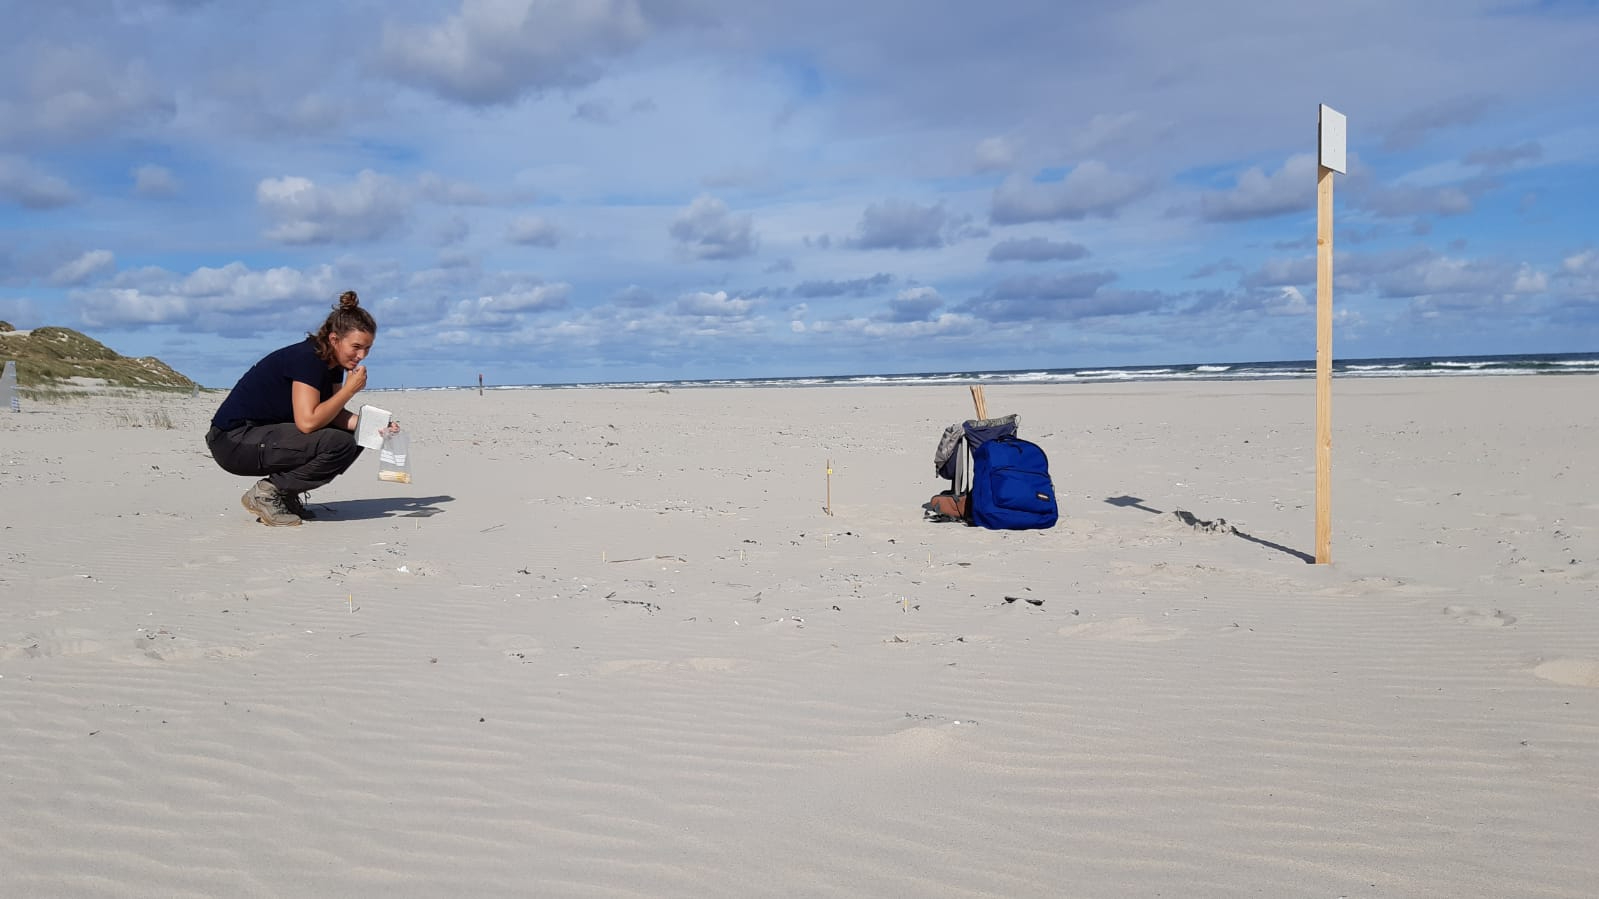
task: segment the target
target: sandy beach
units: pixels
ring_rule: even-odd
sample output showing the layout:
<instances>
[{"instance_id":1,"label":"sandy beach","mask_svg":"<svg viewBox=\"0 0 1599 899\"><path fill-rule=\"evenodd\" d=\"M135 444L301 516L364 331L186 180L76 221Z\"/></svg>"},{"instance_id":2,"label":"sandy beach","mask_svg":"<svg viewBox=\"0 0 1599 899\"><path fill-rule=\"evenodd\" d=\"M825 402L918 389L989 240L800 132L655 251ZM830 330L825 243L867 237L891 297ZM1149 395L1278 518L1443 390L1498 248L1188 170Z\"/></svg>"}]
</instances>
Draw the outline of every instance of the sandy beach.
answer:
<instances>
[{"instance_id":1,"label":"sandy beach","mask_svg":"<svg viewBox=\"0 0 1599 899\"><path fill-rule=\"evenodd\" d=\"M1063 516L1053 531L1003 533L925 521L921 505L942 487L930 461L943 426L972 416L965 386L371 393L412 435L413 484L379 482L375 452L309 501L319 518L299 528L262 528L239 505L248 481L218 470L200 439L221 394L66 396L0 413L0 864L6 896L1269 897L1593 897L1599 875L1599 422L1591 376L1341 380L1334 391L1333 565L1307 565L1314 538L1313 382L1303 381L989 387L989 412L1020 414L1021 433L1048 451ZM1177 510L1233 529L1210 532L1180 522Z\"/></svg>"}]
</instances>

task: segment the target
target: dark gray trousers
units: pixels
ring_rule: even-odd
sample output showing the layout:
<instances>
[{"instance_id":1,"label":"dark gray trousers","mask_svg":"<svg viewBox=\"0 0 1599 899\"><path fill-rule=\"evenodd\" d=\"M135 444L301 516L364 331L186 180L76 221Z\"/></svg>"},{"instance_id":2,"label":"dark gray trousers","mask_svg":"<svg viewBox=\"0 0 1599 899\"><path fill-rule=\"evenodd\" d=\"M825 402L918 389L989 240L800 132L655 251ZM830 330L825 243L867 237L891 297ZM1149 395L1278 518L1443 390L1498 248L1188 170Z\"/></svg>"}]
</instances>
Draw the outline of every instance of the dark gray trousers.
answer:
<instances>
[{"instance_id":1,"label":"dark gray trousers","mask_svg":"<svg viewBox=\"0 0 1599 899\"><path fill-rule=\"evenodd\" d=\"M222 469L232 474L265 478L280 491L295 493L306 492L325 485L350 468L362 451L351 432L331 427L304 434L292 423L266 425L247 425L224 432L212 427L205 438L213 457Z\"/></svg>"}]
</instances>

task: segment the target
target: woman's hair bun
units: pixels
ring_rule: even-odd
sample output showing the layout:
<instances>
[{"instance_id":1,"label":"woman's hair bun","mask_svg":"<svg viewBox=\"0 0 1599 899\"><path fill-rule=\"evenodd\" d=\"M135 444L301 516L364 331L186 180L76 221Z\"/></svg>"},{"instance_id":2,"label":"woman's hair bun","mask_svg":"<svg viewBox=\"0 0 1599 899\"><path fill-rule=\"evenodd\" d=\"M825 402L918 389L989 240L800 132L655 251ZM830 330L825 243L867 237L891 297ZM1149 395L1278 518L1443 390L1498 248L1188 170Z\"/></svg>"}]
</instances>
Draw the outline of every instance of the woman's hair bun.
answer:
<instances>
[{"instance_id":1,"label":"woman's hair bun","mask_svg":"<svg viewBox=\"0 0 1599 899\"><path fill-rule=\"evenodd\" d=\"M339 297L339 301L336 308L354 308L359 306L358 294L354 291L346 291Z\"/></svg>"}]
</instances>

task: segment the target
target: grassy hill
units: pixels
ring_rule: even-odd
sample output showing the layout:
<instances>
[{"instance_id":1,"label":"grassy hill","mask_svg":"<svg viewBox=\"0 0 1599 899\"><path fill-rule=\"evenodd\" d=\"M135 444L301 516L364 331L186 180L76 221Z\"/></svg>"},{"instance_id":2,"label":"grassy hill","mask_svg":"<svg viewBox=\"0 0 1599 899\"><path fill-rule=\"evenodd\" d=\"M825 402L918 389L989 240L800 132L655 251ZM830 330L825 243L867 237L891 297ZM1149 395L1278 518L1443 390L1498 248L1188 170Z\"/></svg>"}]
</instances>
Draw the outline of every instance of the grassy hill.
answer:
<instances>
[{"instance_id":1,"label":"grassy hill","mask_svg":"<svg viewBox=\"0 0 1599 899\"><path fill-rule=\"evenodd\" d=\"M196 383L154 357L124 357L97 341L77 331L58 327L42 327L20 332L8 323L0 321L0 365L9 360L16 360L19 388L35 390L67 386L72 378L96 379L110 386L153 389L194 389Z\"/></svg>"}]
</instances>

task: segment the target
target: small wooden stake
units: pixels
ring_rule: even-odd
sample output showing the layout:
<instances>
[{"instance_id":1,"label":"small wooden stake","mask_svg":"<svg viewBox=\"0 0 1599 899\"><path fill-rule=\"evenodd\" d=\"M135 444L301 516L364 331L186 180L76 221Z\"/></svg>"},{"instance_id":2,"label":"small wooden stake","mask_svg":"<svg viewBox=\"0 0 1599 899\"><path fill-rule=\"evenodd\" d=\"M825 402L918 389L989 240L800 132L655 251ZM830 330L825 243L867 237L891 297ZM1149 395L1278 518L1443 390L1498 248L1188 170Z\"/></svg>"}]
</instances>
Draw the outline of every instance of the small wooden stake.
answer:
<instances>
[{"instance_id":1,"label":"small wooden stake","mask_svg":"<svg viewBox=\"0 0 1599 899\"><path fill-rule=\"evenodd\" d=\"M985 399L982 385L972 385L970 389L973 399L977 418L984 420L988 418Z\"/></svg>"},{"instance_id":2,"label":"small wooden stake","mask_svg":"<svg viewBox=\"0 0 1599 899\"><path fill-rule=\"evenodd\" d=\"M833 471L830 458L826 462L826 497L824 507L824 512L829 516L833 515L830 498L831 494L830 484Z\"/></svg>"}]
</instances>

